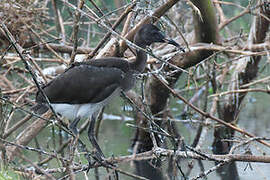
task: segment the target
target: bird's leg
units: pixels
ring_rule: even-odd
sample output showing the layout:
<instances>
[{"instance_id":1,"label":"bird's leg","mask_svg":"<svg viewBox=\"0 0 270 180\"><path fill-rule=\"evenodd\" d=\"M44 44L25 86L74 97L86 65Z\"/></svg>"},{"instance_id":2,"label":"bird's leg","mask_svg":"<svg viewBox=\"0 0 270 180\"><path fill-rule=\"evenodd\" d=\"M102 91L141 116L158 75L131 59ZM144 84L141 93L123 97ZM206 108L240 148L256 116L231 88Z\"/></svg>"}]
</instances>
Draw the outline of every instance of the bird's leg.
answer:
<instances>
[{"instance_id":1,"label":"bird's leg","mask_svg":"<svg viewBox=\"0 0 270 180\"><path fill-rule=\"evenodd\" d=\"M88 136L91 143L96 152L95 151L95 156L93 158L99 162L99 163L105 167L110 167L115 166L112 163L104 161L105 157L102 151L97 142L95 134L95 122L97 118L99 111L96 111L92 116L90 120L90 123L88 131ZM89 165L87 171L87 172L89 171L92 165L89 161Z\"/></svg>"},{"instance_id":2,"label":"bird's leg","mask_svg":"<svg viewBox=\"0 0 270 180\"><path fill-rule=\"evenodd\" d=\"M75 136L78 136L79 133L77 127L78 122L79 124L80 118L81 117L76 117L71 123L69 126L69 128L72 132L72 134L73 132Z\"/></svg>"},{"instance_id":3,"label":"bird's leg","mask_svg":"<svg viewBox=\"0 0 270 180\"><path fill-rule=\"evenodd\" d=\"M96 151L97 159L100 161L102 161L104 158L105 157L98 144L96 140L94 129L95 127L95 123L98 113L99 112L97 112L93 114L91 118L89 127L88 132L88 136L89 140L91 143L93 147Z\"/></svg>"},{"instance_id":4,"label":"bird's leg","mask_svg":"<svg viewBox=\"0 0 270 180\"><path fill-rule=\"evenodd\" d=\"M70 131L71 130L74 137L74 139L73 137L70 145L70 150L69 154L70 154L71 161L73 160L74 156L78 141L79 137L79 132L77 128L77 125L80 120L80 117L76 117L71 123L69 126Z\"/></svg>"},{"instance_id":5,"label":"bird's leg","mask_svg":"<svg viewBox=\"0 0 270 180\"><path fill-rule=\"evenodd\" d=\"M79 123L80 119L79 115L78 117L77 117L73 120L69 126L69 128L72 132L74 136L75 135L72 143L73 145L73 149L74 151L79 138L79 132L77 128L77 124Z\"/></svg>"},{"instance_id":6,"label":"bird's leg","mask_svg":"<svg viewBox=\"0 0 270 180\"><path fill-rule=\"evenodd\" d=\"M77 142L79 143L79 146L82 151L85 152L85 157L88 162L89 166L92 164L91 161L89 154L90 154L86 147L86 146L79 138L79 132L77 127L77 123L78 124L80 120L80 116L77 117L73 120L69 126L69 128L75 136L75 137L72 142L73 146L72 152L74 152Z\"/></svg>"}]
</instances>

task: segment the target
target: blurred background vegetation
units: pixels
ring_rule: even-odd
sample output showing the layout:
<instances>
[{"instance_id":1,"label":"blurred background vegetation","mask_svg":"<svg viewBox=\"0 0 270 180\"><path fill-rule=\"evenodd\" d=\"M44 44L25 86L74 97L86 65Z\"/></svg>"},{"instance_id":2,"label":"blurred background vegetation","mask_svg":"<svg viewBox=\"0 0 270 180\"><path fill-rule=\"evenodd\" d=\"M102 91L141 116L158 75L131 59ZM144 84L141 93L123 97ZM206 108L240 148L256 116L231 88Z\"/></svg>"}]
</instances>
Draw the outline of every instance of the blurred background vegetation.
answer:
<instances>
[{"instance_id":1,"label":"blurred background vegetation","mask_svg":"<svg viewBox=\"0 0 270 180\"><path fill-rule=\"evenodd\" d=\"M76 11L68 6L64 1L48 0L43 1L35 0L30 1L24 0L1 0L0 5L0 19L7 27L16 40L35 61L29 62L41 83L46 83L40 73L42 70L48 82L68 66L74 44L74 24ZM0 131L1 139L12 142L16 142L27 128L38 119L34 117L30 118L7 135L8 130L22 120L27 118L28 113L24 110L29 111L34 102L37 89L23 63L2 31L0 35L0 74L1 102L1 127ZM232 66L234 62L241 58L241 54L229 54L220 49L215 56L211 56L209 61L202 61L197 64L186 69L189 73L183 73L173 87L177 93L189 100L198 95L193 104L209 112L214 98L210 96L219 92L228 91L231 81L231 77L235 70ZM138 115L133 105L123 98L119 97L106 107L104 111L98 134L99 143L106 157L117 157L132 154L138 131L136 120ZM134 1L128 0L86 0L82 9L89 16L81 14L77 36L78 44L78 54L88 54L92 52L108 31L89 17L90 15L109 26L116 22L119 17ZM227 19L237 16L247 8L251 8L251 11L231 22L218 32L219 36L218 44L244 51L248 44L248 39L256 13L258 1L252 0L247 1L225 0L221 7ZM270 111L268 107L270 100L269 93L251 92L246 95L238 110L235 124L243 129L259 137L269 137L269 117ZM180 30L191 47L194 40L194 8L190 3L195 1L179 1L163 16L158 20L157 24L166 35L173 38L188 50L178 31ZM4 146L11 146L2 140L1 145L1 164L0 179L46 179L49 178L36 172L35 166L47 158L42 154L24 148L20 149L22 153L13 157L11 161L6 162L4 154L11 150ZM167 121L174 121L177 129L186 144L191 145L203 120L202 116L190 108L179 99L169 96L166 107L167 116L157 117ZM67 134L56 126L53 120L31 140L27 146L53 153L60 148L62 144L70 138ZM238 172L235 179L266 179L269 175L269 165L261 163L250 163L236 162ZM132 15L129 21L129 30L136 26L143 18L149 16L162 5L166 3L166 0L136 1L136 6L132 11ZM188 177L195 177L200 173L215 166L215 162L203 161L203 167L196 160L180 159L181 169ZM152 74L161 63L149 56L150 61L148 69L143 76L139 76L134 92L141 97L143 88L146 97L150 90L146 84L151 82L148 74ZM160 179L181 179L182 175L179 171L172 177L170 170L171 166L169 158L162 158L150 164L161 172ZM105 168L99 168L99 172L95 169L91 169L89 173L82 172L76 173L76 179L103 179L108 179L109 174L114 174ZM200 151L206 153L212 153L216 122L212 122L207 124L208 132ZM241 153L251 152L257 155L269 154L269 149L262 145L253 143L239 148L236 152ZM268 52L261 59L255 81L269 76L270 72ZM160 57L174 57L176 50L158 44L151 47L153 53ZM131 161L118 164L119 169L140 175L136 162ZM226 67L228 72L223 82L218 88L218 92L210 85L211 77L220 77ZM54 158L40 166L43 169L55 169L64 167L61 160ZM161 137L161 146L170 149L175 148L168 138ZM117 50L119 44L115 43L104 56L118 55ZM91 146L87 138L87 132L83 131L79 138L90 148ZM88 162L83 155L77 155L74 159L84 165ZM269 79L260 84L253 87L265 89L269 88ZM244 135L235 132L233 142L243 141ZM67 157L69 146L57 154L63 157ZM115 31L121 35L125 23L121 23ZM212 173L207 176L208 180L220 178L216 173ZM56 179L65 176L67 172L59 173L52 174ZM123 55L126 59L135 56L128 50ZM137 179L120 173L119 179ZM70 4L77 6L80 1L70 0ZM219 100L221 104L226 102L226 97L221 96ZM217 23L221 22L215 7ZM75 61L81 61L80 56L76 56ZM266 41L270 40L267 32ZM58 12L59 18L55 18ZM79 51L79 47L85 48ZM205 2L214 3L210 0ZM165 70L162 75L166 76ZM60 46L65 47L64 51ZM82 127L85 122L81 122Z\"/></svg>"}]
</instances>

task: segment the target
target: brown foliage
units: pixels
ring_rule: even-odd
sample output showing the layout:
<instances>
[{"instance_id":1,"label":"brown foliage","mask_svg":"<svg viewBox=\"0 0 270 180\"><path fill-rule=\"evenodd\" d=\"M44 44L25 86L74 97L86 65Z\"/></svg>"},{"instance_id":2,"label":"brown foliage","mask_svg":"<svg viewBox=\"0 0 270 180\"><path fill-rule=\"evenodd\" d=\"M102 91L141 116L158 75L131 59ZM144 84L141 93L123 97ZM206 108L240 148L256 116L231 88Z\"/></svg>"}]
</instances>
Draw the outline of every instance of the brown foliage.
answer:
<instances>
[{"instance_id":1,"label":"brown foliage","mask_svg":"<svg viewBox=\"0 0 270 180\"><path fill-rule=\"evenodd\" d=\"M76 150L76 141L71 137L65 138L62 132L67 131L67 120L55 116L49 112L41 116L32 113L31 108L37 88L64 71L67 65L75 61L84 61L87 57L118 56L134 58L133 45L125 42L131 41L138 28L144 23L157 22L163 30L186 48L184 53L165 45L151 47L154 53L149 52L149 66L143 75L144 79L143 86L144 94L134 91L126 94L134 107L135 133L131 143L133 154L129 156L118 156L107 159L108 164L94 162L90 168L107 167L108 177L116 171L137 179L144 179L163 175L172 179L183 174L180 166L184 167L184 174L189 175L194 169L194 159L210 161L216 161L216 165L206 171L200 161L199 163L202 172L195 172L193 179L198 179L227 165L230 170L235 161L270 163L268 137L256 137L258 132L238 126L239 118L245 104L244 99L249 92L270 94L269 73L265 71L269 66L269 52L268 33L270 18L269 3L260 1L256 4L250 4L246 7L224 1L198 0L186 0L187 4L177 0L169 0L164 3L124 4L117 1L118 6L123 6L115 13L109 11L102 2L80 0L74 4L68 2L52 0L45 1L35 0L2 0L0 4L0 66L0 139L1 158L11 168L31 178L43 177L51 179L69 177L74 179L77 173L87 170L87 164L81 164L80 153L86 153L80 149ZM245 29L248 33L233 29L230 25L250 13L254 18L250 29ZM39 144L41 130L52 127L53 146ZM125 162L136 162L130 166L138 170L137 175L123 170L110 164L120 164ZM225 13L226 5L240 10L238 14L232 17ZM159 166L165 156L168 169L166 173ZM36 154L34 159L24 158L24 152ZM227 171L226 178L232 175L238 177L237 171ZM88 120L80 128L81 133L85 132ZM49 166L52 160L56 160L58 167ZM185 164L184 158L191 159L191 163ZM190 129L177 122L188 123ZM11 165L10 161L19 162L17 166ZM212 144L213 153L207 148ZM176 101L182 101L176 105L170 106ZM188 135L178 129L189 131ZM144 168L151 169L144 174ZM28 171L30 166L36 171ZM211 136L213 143L207 141ZM84 147L88 153L90 147ZM173 110L177 108L177 115ZM260 149L261 153L253 149ZM28 165L23 166L21 162Z\"/></svg>"}]
</instances>

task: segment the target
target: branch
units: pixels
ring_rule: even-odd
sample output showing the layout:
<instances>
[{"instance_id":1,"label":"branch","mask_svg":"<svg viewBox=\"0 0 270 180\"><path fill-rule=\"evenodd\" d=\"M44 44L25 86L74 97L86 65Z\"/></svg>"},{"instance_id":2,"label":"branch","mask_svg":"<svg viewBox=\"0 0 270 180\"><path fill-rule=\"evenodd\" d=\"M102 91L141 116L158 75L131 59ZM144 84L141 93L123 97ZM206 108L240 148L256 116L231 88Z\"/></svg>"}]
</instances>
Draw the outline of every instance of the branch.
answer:
<instances>
[{"instance_id":1,"label":"branch","mask_svg":"<svg viewBox=\"0 0 270 180\"><path fill-rule=\"evenodd\" d=\"M144 24L150 23L151 22L155 22L169 10L172 6L176 4L179 0L170 0L168 1L157 9L155 11L152 15L153 16L148 16L141 20L135 27L130 30L128 34L125 35L125 39L132 41L136 33L140 27ZM120 54L121 54L127 49L127 45L125 41L121 41L120 46Z\"/></svg>"},{"instance_id":2,"label":"branch","mask_svg":"<svg viewBox=\"0 0 270 180\"><path fill-rule=\"evenodd\" d=\"M229 91L219 93L208 96L210 97L223 96L225 95L237 93L241 93L256 92L262 92L270 94L270 87L266 88L268 89L258 89L260 88L252 89L240 89Z\"/></svg>"},{"instance_id":3,"label":"branch","mask_svg":"<svg viewBox=\"0 0 270 180\"><path fill-rule=\"evenodd\" d=\"M242 129L235 126L220 119L213 116L206 112L204 112L200 109L192 104L191 104L184 98L178 94L171 88L162 80L157 77L157 76L153 74L154 77L162 83L162 85L166 87L172 94L174 96L178 98L184 102L184 103L188 105L197 112L204 116L204 117L209 118L215 121L232 129L246 135L250 137L255 137L254 135L243 130ZM270 147L270 143L268 143L259 139L257 141L267 146L268 147Z\"/></svg>"},{"instance_id":4,"label":"branch","mask_svg":"<svg viewBox=\"0 0 270 180\"><path fill-rule=\"evenodd\" d=\"M134 3L130 5L120 16L117 21L113 24L112 29L115 30L126 17L132 10L135 6L136 4ZM109 32L108 32L98 44L94 50L88 55L87 59L92 58L101 47L111 35L113 33Z\"/></svg>"},{"instance_id":5,"label":"branch","mask_svg":"<svg viewBox=\"0 0 270 180\"><path fill-rule=\"evenodd\" d=\"M73 47L70 60L69 63L70 64L72 64L74 62L76 54L77 54L78 43L78 39L79 23L81 15L81 14L78 10L77 13L76 11L74 16L73 32ZM78 9L82 9L84 4L84 0L80 0L78 3Z\"/></svg>"}]
</instances>

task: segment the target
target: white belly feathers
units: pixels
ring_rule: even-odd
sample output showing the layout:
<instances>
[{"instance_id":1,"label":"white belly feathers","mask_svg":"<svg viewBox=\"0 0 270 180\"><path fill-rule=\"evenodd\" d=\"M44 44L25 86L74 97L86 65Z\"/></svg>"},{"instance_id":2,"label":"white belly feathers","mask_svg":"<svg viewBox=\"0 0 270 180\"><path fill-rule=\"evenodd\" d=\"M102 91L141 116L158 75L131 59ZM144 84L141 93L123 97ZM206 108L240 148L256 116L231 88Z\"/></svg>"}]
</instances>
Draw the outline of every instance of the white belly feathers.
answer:
<instances>
[{"instance_id":1,"label":"white belly feathers","mask_svg":"<svg viewBox=\"0 0 270 180\"><path fill-rule=\"evenodd\" d=\"M58 113L63 116L69 119L74 119L77 117L91 117L93 113L97 111L110 102L113 98L114 97L119 95L121 91L120 87L119 89L118 87L110 96L103 101L96 103L75 104L61 103L51 103L52 107L56 113Z\"/></svg>"}]
</instances>

